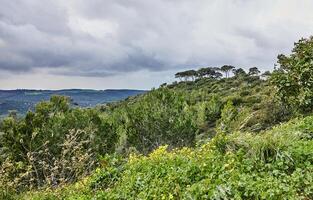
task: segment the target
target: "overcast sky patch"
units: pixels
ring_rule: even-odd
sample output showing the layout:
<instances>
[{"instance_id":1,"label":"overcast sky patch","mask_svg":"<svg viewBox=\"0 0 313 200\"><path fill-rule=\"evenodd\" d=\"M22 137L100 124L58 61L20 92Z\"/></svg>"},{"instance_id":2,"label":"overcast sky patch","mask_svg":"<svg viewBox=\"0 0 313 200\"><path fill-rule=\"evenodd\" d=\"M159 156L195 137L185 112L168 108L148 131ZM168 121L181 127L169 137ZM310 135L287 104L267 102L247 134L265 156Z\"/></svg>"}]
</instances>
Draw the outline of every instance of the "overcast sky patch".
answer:
<instances>
[{"instance_id":1,"label":"overcast sky patch","mask_svg":"<svg viewBox=\"0 0 313 200\"><path fill-rule=\"evenodd\" d=\"M182 0L160 0L156 1L138 0L65 0L1 0L0 15L0 73L7 75L0 77L0 88L9 88L36 87L36 81L41 83L42 88L57 88L82 87L85 81L89 82L86 87L103 89L120 87L149 89L167 81L171 81L175 71L204 66L219 66L225 64L230 64L247 69L252 66L256 66L263 70L273 69L278 53L289 53L295 40L312 35L313 29L313 1L309 0L256 0L252 1L242 0L200 0L196 1ZM53 82L53 78L60 80L57 84ZM142 79L137 78L142 75Z\"/></svg>"}]
</instances>

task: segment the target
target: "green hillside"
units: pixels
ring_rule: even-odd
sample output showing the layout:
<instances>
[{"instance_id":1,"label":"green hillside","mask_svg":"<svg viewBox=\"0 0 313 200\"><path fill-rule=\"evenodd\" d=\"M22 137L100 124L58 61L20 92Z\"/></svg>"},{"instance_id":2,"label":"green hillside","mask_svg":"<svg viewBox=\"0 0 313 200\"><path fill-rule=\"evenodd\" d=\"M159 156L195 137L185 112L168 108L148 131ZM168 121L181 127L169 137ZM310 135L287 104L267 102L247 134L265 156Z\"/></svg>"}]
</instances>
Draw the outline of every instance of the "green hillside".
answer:
<instances>
[{"instance_id":1,"label":"green hillside","mask_svg":"<svg viewBox=\"0 0 313 200\"><path fill-rule=\"evenodd\" d=\"M126 159L115 155L102 158L101 167L97 168L93 175L84 179L77 183L57 190L45 190L40 192L30 193L22 196L26 199L132 199L313 199L313 193L313 143L312 139L313 125L313 117L295 120L258 135L251 133L236 133L229 135L220 135L209 142L196 148L184 148L167 151L167 146L160 147L147 156L132 154Z\"/></svg>"},{"instance_id":2,"label":"green hillside","mask_svg":"<svg viewBox=\"0 0 313 200\"><path fill-rule=\"evenodd\" d=\"M28 112L22 119L12 113L0 123L0 173L0 196L4 199L231 199L313 199L313 119L312 115L313 101L313 44L313 38L299 40L291 54L278 56L278 67L272 73L266 72L262 73L255 67L250 68L248 72L230 65L218 67L209 67L179 72L175 76L181 81L163 85L144 94L118 102L92 108L76 108L70 106L70 100L63 96L53 96L50 100L37 104L34 112Z\"/></svg>"}]
</instances>

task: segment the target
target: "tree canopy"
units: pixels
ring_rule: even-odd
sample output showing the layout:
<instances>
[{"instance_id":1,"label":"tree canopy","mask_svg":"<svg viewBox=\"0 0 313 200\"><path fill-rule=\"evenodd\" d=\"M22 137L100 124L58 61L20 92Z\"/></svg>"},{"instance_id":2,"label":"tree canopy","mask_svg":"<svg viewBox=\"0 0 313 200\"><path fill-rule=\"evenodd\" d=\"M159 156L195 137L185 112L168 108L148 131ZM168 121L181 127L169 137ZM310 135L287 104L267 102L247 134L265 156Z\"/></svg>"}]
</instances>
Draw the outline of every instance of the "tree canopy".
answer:
<instances>
[{"instance_id":1,"label":"tree canopy","mask_svg":"<svg viewBox=\"0 0 313 200\"><path fill-rule=\"evenodd\" d=\"M271 79L277 90L278 95L282 101L286 103L286 104L295 108L298 108L303 111L311 111L313 107L313 37L306 39L302 39L295 43L294 47L290 55L284 55L282 54L278 56L278 68L274 72Z\"/></svg>"},{"instance_id":2,"label":"tree canopy","mask_svg":"<svg viewBox=\"0 0 313 200\"><path fill-rule=\"evenodd\" d=\"M224 65L220 68L222 72L223 71L225 74L226 78L229 77L229 72L234 69L235 69L235 67L231 65Z\"/></svg>"},{"instance_id":3,"label":"tree canopy","mask_svg":"<svg viewBox=\"0 0 313 200\"><path fill-rule=\"evenodd\" d=\"M253 68L249 68L249 73L248 74L252 76L257 76L260 72L260 70L256 67L251 67Z\"/></svg>"}]
</instances>

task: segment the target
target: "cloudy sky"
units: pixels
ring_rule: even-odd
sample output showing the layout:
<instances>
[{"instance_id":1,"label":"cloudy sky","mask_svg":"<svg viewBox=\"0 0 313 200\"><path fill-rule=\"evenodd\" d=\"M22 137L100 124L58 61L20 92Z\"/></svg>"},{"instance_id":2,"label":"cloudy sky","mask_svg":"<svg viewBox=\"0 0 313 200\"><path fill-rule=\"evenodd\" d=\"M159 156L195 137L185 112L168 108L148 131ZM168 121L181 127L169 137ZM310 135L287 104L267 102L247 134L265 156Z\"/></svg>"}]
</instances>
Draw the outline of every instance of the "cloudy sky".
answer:
<instances>
[{"instance_id":1,"label":"cloudy sky","mask_svg":"<svg viewBox=\"0 0 313 200\"><path fill-rule=\"evenodd\" d=\"M176 71L204 66L219 66L225 64L230 64L247 69L252 66L256 66L263 70L272 69L278 53L289 53L295 41L302 37L307 37L313 34L313 0L307 0L129 0L0 0L0 89L28 88L45 89L76 88L92 88L96 89L119 88L128 88L149 89L157 86L164 82L171 82Z\"/></svg>"}]
</instances>

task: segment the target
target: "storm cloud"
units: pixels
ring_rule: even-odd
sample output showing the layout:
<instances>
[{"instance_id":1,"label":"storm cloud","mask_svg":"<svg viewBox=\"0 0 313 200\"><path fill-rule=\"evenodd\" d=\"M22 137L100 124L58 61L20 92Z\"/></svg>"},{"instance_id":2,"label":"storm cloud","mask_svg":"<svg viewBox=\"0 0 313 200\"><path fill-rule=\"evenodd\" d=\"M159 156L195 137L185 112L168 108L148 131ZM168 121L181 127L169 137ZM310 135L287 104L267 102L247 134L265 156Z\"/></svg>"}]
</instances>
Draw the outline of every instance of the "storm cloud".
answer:
<instances>
[{"instance_id":1,"label":"storm cloud","mask_svg":"<svg viewBox=\"0 0 313 200\"><path fill-rule=\"evenodd\" d=\"M0 73L5 73L13 77L19 74L44 73L49 76L111 78L116 75L119 79L132 73L143 72L150 73L143 81L150 77L173 72L179 70L204 66L218 66L224 64L230 64L245 68L257 66L264 70L272 69L275 62L277 54L289 52L294 42L302 37L307 37L313 33L313 0L252 0L154 0L66 0L0 0ZM158 85L162 77L156 77L154 82L142 83L144 88ZM1 85L6 84L10 83L0 81ZM133 73L130 77L136 77Z\"/></svg>"}]
</instances>

